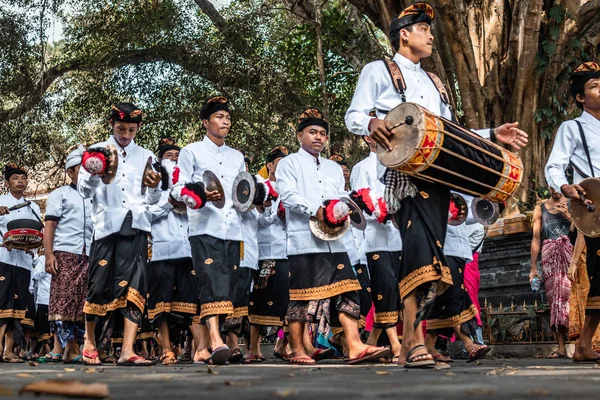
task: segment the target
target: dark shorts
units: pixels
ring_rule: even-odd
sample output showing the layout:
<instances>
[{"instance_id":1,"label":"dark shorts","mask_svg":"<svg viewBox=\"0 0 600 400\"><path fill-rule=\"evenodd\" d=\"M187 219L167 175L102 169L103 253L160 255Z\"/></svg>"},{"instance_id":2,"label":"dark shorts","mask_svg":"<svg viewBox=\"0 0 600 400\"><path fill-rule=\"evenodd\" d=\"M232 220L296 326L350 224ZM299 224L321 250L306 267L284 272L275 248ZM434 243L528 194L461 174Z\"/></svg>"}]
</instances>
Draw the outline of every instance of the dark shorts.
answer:
<instances>
[{"instance_id":1,"label":"dark shorts","mask_svg":"<svg viewBox=\"0 0 600 400\"><path fill-rule=\"evenodd\" d=\"M207 235L190 236L190 241L192 252L193 265L199 285L200 318L203 319L217 315L233 315L234 311L232 285L238 273L240 260L240 242L224 240Z\"/></svg>"},{"instance_id":2,"label":"dark shorts","mask_svg":"<svg viewBox=\"0 0 600 400\"><path fill-rule=\"evenodd\" d=\"M232 301L234 309L233 318L247 317L249 314L250 290L254 270L249 268L242 267L238 267L236 271L235 278L232 282Z\"/></svg>"},{"instance_id":3,"label":"dark shorts","mask_svg":"<svg viewBox=\"0 0 600 400\"><path fill-rule=\"evenodd\" d=\"M0 262L0 326L13 319L22 320L26 319L26 314L28 310L28 297L30 294L28 290L30 281L31 273L26 269L6 264Z\"/></svg>"},{"instance_id":4,"label":"dark shorts","mask_svg":"<svg viewBox=\"0 0 600 400\"><path fill-rule=\"evenodd\" d=\"M261 269L255 271L254 284L253 290L251 294L249 318L251 324L270 326L283 326L289 302L289 262L286 258L279 260L261 260L259 264Z\"/></svg>"},{"instance_id":5,"label":"dark shorts","mask_svg":"<svg viewBox=\"0 0 600 400\"><path fill-rule=\"evenodd\" d=\"M371 280L371 291L372 301L375 308L374 321L375 327L385 329L395 325L399 322L400 296L398 284L400 272L401 252L380 251L367 253L367 259Z\"/></svg>"},{"instance_id":6,"label":"dark shorts","mask_svg":"<svg viewBox=\"0 0 600 400\"><path fill-rule=\"evenodd\" d=\"M134 229L133 236L126 236L116 233L95 241L92 246L89 267L87 296L83 311L88 315L103 316L112 311L126 308L129 303L134 305L140 313L144 312L147 296L148 233Z\"/></svg>"},{"instance_id":7,"label":"dark shorts","mask_svg":"<svg viewBox=\"0 0 600 400\"><path fill-rule=\"evenodd\" d=\"M366 318L372 306L372 300L371 293L372 293L370 276L367 265L359 264L353 265L353 267L360 285L361 289L359 293L360 311L359 328L364 328L366 325Z\"/></svg>"},{"instance_id":8,"label":"dark shorts","mask_svg":"<svg viewBox=\"0 0 600 400\"><path fill-rule=\"evenodd\" d=\"M149 263L150 276L148 284L149 291L148 308L148 318L153 322L158 322L163 315L173 322L188 324L193 316L197 314L198 310L198 283L191 258L181 258L177 259L153 261Z\"/></svg>"},{"instance_id":9,"label":"dark shorts","mask_svg":"<svg viewBox=\"0 0 600 400\"><path fill-rule=\"evenodd\" d=\"M48 318L48 305L38 304L37 307L35 321L35 325L36 331L38 335L38 342L49 340L52 335L50 330L50 326Z\"/></svg>"},{"instance_id":10,"label":"dark shorts","mask_svg":"<svg viewBox=\"0 0 600 400\"><path fill-rule=\"evenodd\" d=\"M347 253L343 252L341 253L318 253L289 256L290 277L289 281L290 293L290 300L306 301L311 300L320 300L334 297L347 292L355 292L361 290L359 282L353 270Z\"/></svg>"},{"instance_id":11,"label":"dark shorts","mask_svg":"<svg viewBox=\"0 0 600 400\"><path fill-rule=\"evenodd\" d=\"M472 335L477 326L476 320L477 316L477 309L473 304L465 288L463 281L463 277L466 260L462 258L447 256L446 259L452 275L453 285L440 295L436 299L430 313L427 317L426 327L428 331L435 331L446 336L451 337L454 332L454 327L459 326L466 333Z\"/></svg>"}]
</instances>

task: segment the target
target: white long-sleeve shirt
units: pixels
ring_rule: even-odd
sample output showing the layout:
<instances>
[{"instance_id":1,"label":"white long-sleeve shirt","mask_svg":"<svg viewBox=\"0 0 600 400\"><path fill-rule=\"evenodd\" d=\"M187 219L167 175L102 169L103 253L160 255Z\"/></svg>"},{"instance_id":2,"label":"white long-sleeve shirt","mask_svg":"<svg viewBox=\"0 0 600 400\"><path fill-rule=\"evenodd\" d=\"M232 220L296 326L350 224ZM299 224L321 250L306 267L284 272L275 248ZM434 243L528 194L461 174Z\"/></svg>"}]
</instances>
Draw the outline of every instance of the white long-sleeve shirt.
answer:
<instances>
[{"instance_id":1,"label":"white long-sleeve shirt","mask_svg":"<svg viewBox=\"0 0 600 400\"><path fill-rule=\"evenodd\" d=\"M329 241L323 241L312 234L309 227L309 218L314 216L325 200L339 199L344 193L344 179L342 169L336 162L320 157L316 158L301 148L298 152L285 157L279 162L276 172L277 186L286 211L287 247L288 255L308 254L312 253L347 252L341 240Z\"/></svg>"},{"instance_id":2,"label":"white long-sleeve shirt","mask_svg":"<svg viewBox=\"0 0 600 400\"><path fill-rule=\"evenodd\" d=\"M244 158L241 152L233 149L226 145L218 147L206 136L202 141L189 144L182 149L179 156L178 163L180 170L180 182L186 183L191 182L202 182L204 172L209 169L217 176L223 187L225 194L225 204L223 208L218 210L210 201L202 208L198 210L188 210L189 236L208 235L219 239L239 241L243 241L241 218L238 212L233 207L232 195L233 183L238 173L245 170Z\"/></svg>"},{"instance_id":3,"label":"white long-sleeve shirt","mask_svg":"<svg viewBox=\"0 0 600 400\"><path fill-rule=\"evenodd\" d=\"M376 217L365 214L367 222L367 226L364 232L365 240L365 251L368 253L382 251L402 251L402 243L399 230L389 220L385 225L377 222ZM377 165L378 161L376 153L370 152L369 156L355 165L352 170L350 179L353 190L359 190L365 188L369 188L378 198L383 196L385 188L384 184L380 182L377 176Z\"/></svg>"},{"instance_id":4,"label":"white long-sleeve shirt","mask_svg":"<svg viewBox=\"0 0 600 400\"><path fill-rule=\"evenodd\" d=\"M152 261L169 260L191 257L191 248L188 237L188 223L187 216L178 214L173 211L173 207L168 200L170 195L168 191L162 193L160 201L156 204L149 206L151 216L152 232Z\"/></svg>"},{"instance_id":5,"label":"white long-sleeve shirt","mask_svg":"<svg viewBox=\"0 0 600 400\"><path fill-rule=\"evenodd\" d=\"M243 243L243 257L240 261L240 267L248 268L256 270L258 267L259 253L257 236L258 228L258 221L260 213L255 209L241 214L242 221Z\"/></svg>"},{"instance_id":6,"label":"white long-sleeve shirt","mask_svg":"<svg viewBox=\"0 0 600 400\"><path fill-rule=\"evenodd\" d=\"M344 244L350 260L353 266L358 264L367 265L367 259L365 249L364 231L359 230L351 226L346 233L341 239Z\"/></svg>"},{"instance_id":7,"label":"white long-sleeve shirt","mask_svg":"<svg viewBox=\"0 0 600 400\"><path fill-rule=\"evenodd\" d=\"M0 246L4 241L4 236L7 232L7 224L11 221L19 219L28 219L38 221L35 215L40 216L40 207L32 201L30 205L13 211L8 214L0 216ZM9 251L4 247L0 247L0 262L4 263L8 265L23 268L31 271L34 264L34 260L32 255L24 251L14 249ZM25 198L16 199L10 193L0 196L0 206L5 206L9 208L18 204L25 202Z\"/></svg>"},{"instance_id":8,"label":"white long-sleeve shirt","mask_svg":"<svg viewBox=\"0 0 600 400\"><path fill-rule=\"evenodd\" d=\"M600 121L590 114L584 111L581 116L573 120L566 121L561 124L556 134L552 150L547 162L545 169L546 179L550 187L560 193L562 185L568 184L565 171L571 161L585 174L589 177L600 177L600 146L596 145L600 142ZM579 130L576 121L579 121L582 125L589 151L592 164L594 170L592 175L590 170L588 160L584 150ZM585 178L576 171L574 171L573 180L575 184L579 183Z\"/></svg>"},{"instance_id":9,"label":"white long-sleeve shirt","mask_svg":"<svg viewBox=\"0 0 600 400\"><path fill-rule=\"evenodd\" d=\"M258 222L258 231L257 235L258 239L259 260L278 260L287 258L287 243L285 223L278 218L277 211L282 198L279 198L271 207L265 208L265 212L259 215Z\"/></svg>"},{"instance_id":10,"label":"white long-sleeve shirt","mask_svg":"<svg viewBox=\"0 0 600 400\"><path fill-rule=\"evenodd\" d=\"M156 203L160 198L160 184L156 189L148 188L144 197L141 193L141 186L145 167L150 156L154 159L153 153L139 146L133 141L123 150L112 136L106 141L96 144L90 147L105 147L109 144L116 146L119 160L117 172L114 180L108 185L104 184L98 175L93 176L83 168L80 169L78 180L78 191L84 198L93 200L92 219L94 230L94 238L98 240L118 232L130 210L132 214L132 228L147 232L151 232L150 215L147 205Z\"/></svg>"},{"instance_id":11,"label":"white long-sleeve shirt","mask_svg":"<svg viewBox=\"0 0 600 400\"><path fill-rule=\"evenodd\" d=\"M470 235L472 231L471 225L476 224L476 221L471 212L471 205L473 197L465 194L461 194L467 203L467 208L469 211L469 218L462 224L455 226L448 225L446 233L443 251L444 255L458 257L471 261L472 259L472 251L470 241Z\"/></svg>"},{"instance_id":12,"label":"white long-sleeve shirt","mask_svg":"<svg viewBox=\"0 0 600 400\"><path fill-rule=\"evenodd\" d=\"M48 195L45 220L53 220L58 222L55 232L53 250L67 252L80 255L84 253L85 247L85 254L89 255L93 233L92 218L92 201L89 199L85 199L79 194L75 185L69 185L58 188Z\"/></svg>"}]
</instances>

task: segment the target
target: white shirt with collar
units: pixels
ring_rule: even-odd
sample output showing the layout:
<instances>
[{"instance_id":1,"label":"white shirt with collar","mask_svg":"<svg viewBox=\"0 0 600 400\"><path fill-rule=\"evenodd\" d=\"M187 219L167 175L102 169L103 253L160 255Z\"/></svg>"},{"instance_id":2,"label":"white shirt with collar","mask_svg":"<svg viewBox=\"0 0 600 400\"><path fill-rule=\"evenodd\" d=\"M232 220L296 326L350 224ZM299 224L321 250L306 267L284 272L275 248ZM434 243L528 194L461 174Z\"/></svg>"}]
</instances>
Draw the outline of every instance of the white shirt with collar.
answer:
<instances>
[{"instance_id":1,"label":"white shirt with collar","mask_svg":"<svg viewBox=\"0 0 600 400\"><path fill-rule=\"evenodd\" d=\"M0 216L0 245L4 242L3 236L7 233L7 224L11 221L19 219L28 219L37 221L40 216L40 209L38 205L32 201L30 205L10 212L8 214ZM34 264L34 257L30 254L24 251L14 249L9 251L4 247L0 247L0 262L12 266L23 268L31 271ZM0 206L5 206L9 208L26 201L24 197L17 199L10 193L0 196Z\"/></svg>"},{"instance_id":2,"label":"white shirt with collar","mask_svg":"<svg viewBox=\"0 0 600 400\"><path fill-rule=\"evenodd\" d=\"M149 206L150 215L152 227L152 261L171 260L191 257L191 248L188 237L188 223L187 216L178 214L173 211L173 207L168 201L170 193L166 191L162 193L161 198L158 203Z\"/></svg>"},{"instance_id":3,"label":"white shirt with collar","mask_svg":"<svg viewBox=\"0 0 600 400\"><path fill-rule=\"evenodd\" d=\"M360 264L367 265L367 259L365 251L364 231L359 230L351 226L349 230L346 233L341 239L344 244L350 260L353 266Z\"/></svg>"},{"instance_id":4,"label":"white shirt with collar","mask_svg":"<svg viewBox=\"0 0 600 400\"><path fill-rule=\"evenodd\" d=\"M309 218L314 216L325 200L339 199L344 193L344 187L345 183L341 167L336 162L320 157L316 158L302 148L298 152L285 157L279 162L276 172L277 186L286 211L287 247L287 255L294 255L316 253L327 253L346 252L345 246L341 240L329 241L323 241L312 234L309 227Z\"/></svg>"},{"instance_id":5,"label":"white shirt with collar","mask_svg":"<svg viewBox=\"0 0 600 400\"><path fill-rule=\"evenodd\" d=\"M600 141L600 121L590 114L584 111L581 116L573 120L566 121L561 124L555 136L553 147L545 168L545 173L546 179L550 187L560 193L562 185L568 184L565 171L571 161L585 174L589 177L600 177L600 147L597 145ZM580 122L583 129L590 154L592 165L594 170L592 175L589 166L588 159L584 150L578 126L576 121ZM576 171L574 171L573 180L575 184L579 183L585 178Z\"/></svg>"},{"instance_id":6,"label":"white shirt with collar","mask_svg":"<svg viewBox=\"0 0 600 400\"><path fill-rule=\"evenodd\" d=\"M33 268L31 279L34 284L35 292L35 304L49 305L50 294L52 275L45 271L45 256L42 255L38 258L34 270Z\"/></svg>"},{"instance_id":7,"label":"white shirt with collar","mask_svg":"<svg viewBox=\"0 0 600 400\"><path fill-rule=\"evenodd\" d=\"M145 197L141 193L141 186L145 167L149 157L155 158L152 152L139 146L133 141L123 150L112 135L107 141L96 144L90 147L106 147L109 143L117 147L118 159L118 168L114 180L108 185L104 184L98 175L93 176L83 168L80 168L78 179L78 191L84 198L91 199L93 204L92 211L92 219L94 230L94 238L97 240L119 232L128 212L132 211L132 228L147 232L151 232L150 215L147 205L156 203L161 197L160 185L156 188L147 188Z\"/></svg>"},{"instance_id":8,"label":"white shirt with collar","mask_svg":"<svg viewBox=\"0 0 600 400\"><path fill-rule=\"evenodd\" d=\"M62 251L80 255L84 254L89 255L93 232L92 221L92 203L91 199L84 199L79 193L76 186L72 184L54 190L48 196L46 206L46 220L53 220L58 222L55 232L53 248L56 251Z\"/></svg>"},{"instance_id":9,"label":"white shirt with collar","mask_svg":"<svg viewBox=\"0 0 600 400\"><path fill-rule=\"evenodd\" d=\"M345 118L346 125L351 132L360 135L369 135L368 125L372 117L368 115L375 107L377 118L384 119L386 114L402 102L401 96L396 89L384 61L378 60L365 65L361 72L351 104L346 113ZM416 64L397 52L393 59L400 68L406 83L406 101L416 103L427 109L434 114L448 119L452 118L451 110L442 102L439 92L425 70L421 68L421 63Z\"/></svg>"},{"instance_id":10,"label":"white shirt with collar","mask_svg":"<svg viewBox=\"0 0 600 400\"><path fill-rule=\"evenodd\" d=\"M222 209L218 209L210 202L198 210L188 210L189 236L209 235L218 239L239 241L243 241L241 217L233 207L232 194L233 183L238 173L245 170L244 158L242 153L226 145L218 146L205 136L203 140L188 145L181 149L178 161L180 172L180 182L202 182L204 172L209 169L217 176L223 187L225 194L225 204Z\"/></svg>"},{"instance_id":11,"label":"white shirt with collar","mask_svg":"<svg viewBox=\"0 0 600 400\"><path fill-rule=\"evenodd\" d=\"M375 216L364 215L367 221L367 226L365 230L365 251L368 253L382 251L402 251L402 243L399 230L394 227L393 223L389 221L385 224L378 223ZM355 190L359 190L365 188L370 188L373 193L378 197L383 197L385 185L379 181L377 174L377 167L378 161L376 153L370 152L369 156L355 165L351 173L351 187Z\"/></svg>"},{"instance_id":12,"label":"white shirt with collar","mask_svg":"<svg viewBox=\"0 0 600 400\"><path fill-rule=\"evenodd\" d=\"M252 210L245 213L241 213L243 238L243 253L240 262L240 267L249 268L254 270L258 270L259 253L257 236L258 226L258 221L260 213L255 209Z\"/></svg>"},{"instance_id":13,"label":"white shirt with collar","mask_svg":"<svg viewBox=\"0 0 600 400\"><path fill-rule=\"evenodd\" d=\"M258 220L258 231L257 235L258 239L259 260L274 260L287 259L287 251L286 228L285 223L277 216L277 211L282 198L278 198L270 207L265 208L264 213L260 214Z\"/></svg>"}]
</instances>

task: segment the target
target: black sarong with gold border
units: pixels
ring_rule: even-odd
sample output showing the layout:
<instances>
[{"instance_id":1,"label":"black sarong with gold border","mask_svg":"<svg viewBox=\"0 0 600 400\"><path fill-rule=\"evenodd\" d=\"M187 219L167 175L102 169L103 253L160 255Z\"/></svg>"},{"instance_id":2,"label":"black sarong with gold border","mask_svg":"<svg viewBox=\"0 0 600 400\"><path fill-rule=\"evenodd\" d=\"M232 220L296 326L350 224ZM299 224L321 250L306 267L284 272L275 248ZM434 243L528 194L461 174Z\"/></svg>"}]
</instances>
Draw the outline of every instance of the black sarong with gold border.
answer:
<instances>
[{"instance_id":1,"label":"black sarong with gold border","mask_svg":"<svg viewBox=\"0 0 600 400\"><path fill-rule=\"evenodd\" d=\"M14 319L22 321L25 320L28 309L28 295L30 295L28 290L30 282L31 272L24 268L13 266L0 262L0 326L4 325L7 321ZM33 321L31 321L31 326L33 326Z\"/></svg>"},{"instance_id":2,"label":"black sarong with gold border","mask_svg":"<svg viewBox=\"0 0 600 400\"><path fill-rule=\"evenodd\" d=\"M587 253L586 264L590 287L588 294L585 310L585 315L594 316L600 316L600 238L595 238L585 237Z\"/></svg>"},{"instance_id":3,"label":"black sarong with gold border","mask_svg":"<svg viewBox=\"0 0 600 400\"><path fill-rule=\"evenodd\" d=\"M290 300L304 301L317 300L321 300L334 297L347 292L360 291L361 287L359 282L353 270L348 255L344 252L338 253L315 253L289 256L290 280L289 278L290 296Z\"/></svg>"},{"instance_id":4,"label":"black sarong with gold border","mask_svg":"<svg viewBox=\"0 0 600 400\"><path fill-rule=\"evenodd\" d=\"M380 251L366 253L370 275L372 300L375 309L374 318L375 327L383 329L396 325L399 321L399 310L401 309L399 288L398 285L400 272L402 253L398 251Z\"/></svg>"},{"instance_id":5,"label":"black sarong with gold border","mask_svg":"<svg viewBox=\"0 0 600 400\"><path fill-rule=\"evenodd\" d=\"M453 282L452 286L436 298L431 310L427 317L426 326L428 331L435 331L446 336L451 337L454 332L453 328L457 326L461 326L461 330L468 334L473 334L477 326L476 322L477 310L473 304L465 288L463 281L464 268L466 260L462 258L447 255L446 260L451 272ZM474 324L466 324L471 320Z\"/></svg>"},{"instance_id":6,"label":"black sarong with gold border","mask_svg":"<svg viewBox=\"0 0 600 400\"><path fill-rule=\"evenodd\" d=\"M283 326L287 312L289 300L289 261L286 259L278 260L261 260L259 270L255 272L254 285L250 300L250 305L249 320L251 324L269 326Z\"/></svg>"}]
</instances>

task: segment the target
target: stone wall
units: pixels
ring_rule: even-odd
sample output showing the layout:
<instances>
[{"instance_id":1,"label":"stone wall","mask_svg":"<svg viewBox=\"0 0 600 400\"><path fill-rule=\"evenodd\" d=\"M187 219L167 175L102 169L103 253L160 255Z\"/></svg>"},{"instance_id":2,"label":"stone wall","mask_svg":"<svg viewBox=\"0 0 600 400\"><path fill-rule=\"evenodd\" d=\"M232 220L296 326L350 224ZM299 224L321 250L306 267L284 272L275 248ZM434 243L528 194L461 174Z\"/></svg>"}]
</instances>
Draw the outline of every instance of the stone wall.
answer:
<instances>
[{"instance_id":1,"label":"stone wall","mask_svg":"<svg viewBox=\"0 0 600 400\"><path fill-rule=\"evenodd\" d=\"M484 244L483 251L479 259L479 267L481 275L481 286L479 294L480 303L483 307L485 300L496 309L501 302L503 307L510 307L512 302L515 306L522 306L524 302L528 305L541 304L545 303L546 299L543 287L536 294L531 291L529 282L530 260L530 248L532 236L531 231L486 238Z\"/></svg>"}]
</instances>

